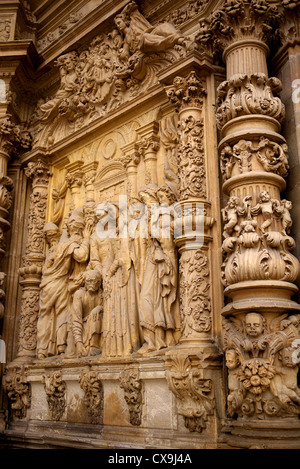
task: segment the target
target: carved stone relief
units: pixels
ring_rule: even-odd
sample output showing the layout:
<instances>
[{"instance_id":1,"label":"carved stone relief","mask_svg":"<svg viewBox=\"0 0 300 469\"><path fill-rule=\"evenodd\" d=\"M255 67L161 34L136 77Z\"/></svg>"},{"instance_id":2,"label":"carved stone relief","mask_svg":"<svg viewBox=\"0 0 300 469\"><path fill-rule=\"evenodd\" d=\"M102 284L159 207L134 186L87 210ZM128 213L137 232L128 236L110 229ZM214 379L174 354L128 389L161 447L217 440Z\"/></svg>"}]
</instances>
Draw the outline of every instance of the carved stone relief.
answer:
<instances>
[{"instance_id":1,"label":"carved stone relief","mask_svg":"<svg viewBox=\"0 0 300 469\"><path fill-rule=\"evenodd\" d=\"M295 358L297 354L296 340L299 336L299 317L286 314L271 319L256 311L251 311L242 318L232 317L225 320L224 325L224 340L226 360L226 365L229 371L228 385L229 389L228 401L228 411L231 416L237 415L241 417L261 419L299 415L300 391L296 381L299 368L298 362Z\"/></svg>"},{"instance_id":2,"label":"carved stone relief","mask_svg":"<svg viewBox=\"0 0 300 469\"><path fill-rule=\"evenodd\" d=\"M101 34L93 39L89 48L81 52L73 51L59 57L55 63L60 73L60 86L53 98L44 102L40 100L32 118L31 130L35 138L34 146L47 146L114 110L127 101L142 93L152 85L157 83L156 70L172 63L181 55L185 55L191 41L186 38L172 25L168 23L159 24L153 27L143 16L139 11L136 4L133 0L115 18L115 28L108 33Z\"/></svg>"},{"instance_id":3,"label":"carved stone relief","mask_svg":"<svg viewBox=\"0 0 300 469\"><path fill-rule=\"evenodd\" d=\"M44 376L44 387L47 398L48 405L50 414L52 420L59 421L62 417L64 413L66 405L66 394L65 396L66 388L66 384L62 378L62 371L58 370Z\"/></svg>"},{"instance_id":4,"label":"carved stone relief","mask_svg":"<svg viewBox=\"0 0 300 469\"><path fill-rule=\"evenodd\" d=\"M27 410L30 408L31 402L31 392L30 385L27 379L26 373L23 368L17 366L8 368L2 380L2 384L4 389L7 394L10 401L11 408L13 415L16 419L21 419L26 417Z\"/></svg>"},{"instance_id":5,"label":"carved stone relief","mask_svg":"<svg viewBox=\"0 0 300 469\"><path fill-rule=\"evenodd\" d=\"M215 406L213 383L211 379L205 378L205 372L202 367L197 364L193 358L178 354L177 356L171 356L166 362L166 376L170 390L173 392L177 399L178 413L184 417L185 426L192 432L196 432L201 433L206 427L209 416L213 415Z\"/></svg>"},{"instance_id":6,"label":"carved stone relief","mask_svg":"<svg viewBox=\"0 0 300 469\"><path fill-rule=\"evenodd\" d=\"M104 397L103 386L101 381L98 376L98 372L92 371L85 369L81 374L79 381L80 385L83 390L85 395L84 400L88 410L92 423L99 425L103 424L103 419Z\"/></svg>"},{"instance_id":7,"label":"carved stone relief","mask_svg":"<svg viewBox=\"0 0 300 469\"><path fill-rule=\"evenodd\" d=\"M120 376L120 387L124 389L124 397L128 407L130 417L130 421L131 425L136 426L140 426L142 422L143 408L143 386L142 382L139 378L138 370L136 370L129 368L125 368Z\"/></svg>"}]
</instances>

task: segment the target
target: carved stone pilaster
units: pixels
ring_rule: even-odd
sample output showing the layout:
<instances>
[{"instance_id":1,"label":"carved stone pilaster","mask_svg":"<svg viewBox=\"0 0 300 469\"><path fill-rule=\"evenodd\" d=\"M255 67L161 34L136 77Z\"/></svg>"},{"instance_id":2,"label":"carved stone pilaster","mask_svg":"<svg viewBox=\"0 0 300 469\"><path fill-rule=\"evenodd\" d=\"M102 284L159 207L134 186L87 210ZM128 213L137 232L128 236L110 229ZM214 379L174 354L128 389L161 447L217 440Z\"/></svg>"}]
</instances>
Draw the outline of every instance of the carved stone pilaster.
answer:
<instances>
[{"instance_id":1,"label":"carved stone pilaster","mask_svg":"<svg viewBox=\"0 0 300 469\"><path fill-rule=\"evenodd\" d=\"M138 130L138 139L137 146L139 154L144 158L146 174L145 175L145 184L157 184L157 157L156 155L159 148L160 142L158 135L159 126L158 122L154 121L146 125Z\"/></svg>"},{"instance_id":2,"label":"carved stone pilaster","mask_svg":"<svg viewBox=\"0 0 300 469\"><path fill-rule=\"evenodd\" d=\"M135 197L137 192L137 166L140 160L140 153L138 150L136 142L132 142L122 147L121 150L123 152L123 156L121 158L122 163L126 169L127 175L127 189L126 187L128 197Z\"/></svg>"},{"instance_id":3,"label":"carved stone pilaster","mask_svg":"<svg viewBox=\"0 0 300 469\"><path fill-rule=\"evenodd\" d=\"M210 280L209 242L211 238L208 232L214 221L208 214L210 205L207 195L207 174L205 155L203 106L206 93L202 82L194 70L186 77L176 77L172 85L166 87L166 92L169 98L174 104L179 117L178 128L178 144L177 148L178 160L178 186L179 200L175 208L177 214L174 231L178 230L175 241L181 255L179 260L180 282L180 301L182 332L180 343L200 346L201 341L207 344L210 340L211 327ZM197 233L191 228L196 226Z\"/></svg>"},{"instance_id":4,"label":"carved stone pilaster","mask_svg":"<svg viewBox=\"0 0 300 469\"><path fill-rule=\"evenodd\" d=\"M71 209L77 209L81 204L82 199L81 190L83 182L84 173L82 168L85 162L82 161L77 161L66 165L67 174L66 175L66 180L71 193L72 206Z\"/></svg>"},{"instance_id":5,"label":"carved stone pilaster","mask_svg":"<svg viewBox=\"0 0 300 469\"><path fill-rule=\"evenodd\" d=\"M98 166L98 162L93 162L83 166L82 169L84 173L83 179L83 183L85 187L86 195L86 200L95 200L94 182L96 175L96 171Z\"/></svg>"},{"instance_id":6,"label":"carved stone pilaster","mask_svg":"<svg viewBox=\"0 0 300 469\"><path fill-rule=\"evenodd\" d=\"M50 173L48 165L41 160L29 163L25 170L25 174L31 182L32 186L32 192L30 198L27 238L26 245L25 254L23 258L23 265L19 271L21 278L20 283L22 287L22 292L19 333L18 358L23 360L27 358L34 358L36 354L36 327L39 311L39 304L40 284L42 273L42 268L45 258L45 238L43 230L46 222L46 215L48 199L48 188Z\"/></svg>"}]
</instances>

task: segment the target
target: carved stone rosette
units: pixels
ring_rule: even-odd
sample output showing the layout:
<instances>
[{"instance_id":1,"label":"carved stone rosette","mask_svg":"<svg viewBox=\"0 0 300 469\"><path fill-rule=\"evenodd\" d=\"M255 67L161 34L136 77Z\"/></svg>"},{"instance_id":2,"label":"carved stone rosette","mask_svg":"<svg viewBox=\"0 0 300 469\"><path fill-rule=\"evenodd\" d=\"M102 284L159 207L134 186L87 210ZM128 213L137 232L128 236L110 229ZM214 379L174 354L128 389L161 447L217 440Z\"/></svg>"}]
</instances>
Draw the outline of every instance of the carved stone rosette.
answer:
<instances>
[{"instance_id":1,"label":"carved stone rosette","mask_svg":"<svg viewBox=\"0 0 300 469\"><path fill-rule=\"evenodd\" d=\"M27 238L25 254L23 258L23 265L18 272L22 278L19 283L22 285L22 292L20 322L19 336L18 355L18 359L33 358L36 356L36 327L39 311L40 283L42 275L42 268L45 258L45 238L43 230L46 222L46 214L48 198L48 188L50 173L48 165L41 160L35 162L29 163L25 171L27 178L31 180L32 186L32 192L30 198Z\"/></svg>"},{"instance_id":2,"label":"carved stone rosette","mask_svg":"<svg viewBox=\"0 0 300 469\"><path fill-rule=\"evenodd\" d=\"M299 274L299 262L291 253L296 244L289 235L292 222L290 212L291 202L281 199L281 193L285 188L285 179L289 168L287 143L280 132L286 109L280 99L281 83L277 78L269 78L266 58L272 38L276 37L282 16L278 7L265 0L225 0L220 8L212 14L201 32L200 42L209 40L223 55L227 71L227 79L218 88L216 117L221 136L219 150L223 180L223 191L228 203L223 209L223 256L222 279L228 301L223 310L224 320L224 346L228 371L228 386L227 411L233 419L262 419L266 420L287 417L298 419L300 390L297 385L298 364L296 346L299 335L299 305L291 299L298 289L294 284Z\"/></svg>"}]
</instances>

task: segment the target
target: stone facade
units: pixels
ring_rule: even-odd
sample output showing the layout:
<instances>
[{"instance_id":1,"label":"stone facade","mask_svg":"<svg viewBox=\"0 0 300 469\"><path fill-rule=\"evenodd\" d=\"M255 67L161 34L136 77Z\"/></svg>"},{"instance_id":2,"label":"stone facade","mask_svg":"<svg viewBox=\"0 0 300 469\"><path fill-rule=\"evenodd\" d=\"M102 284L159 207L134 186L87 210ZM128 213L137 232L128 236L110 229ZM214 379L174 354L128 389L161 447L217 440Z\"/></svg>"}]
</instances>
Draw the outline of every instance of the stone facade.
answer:
<instances>
[{"instance_id":1,"label":"stone facade","mask_svg":"<svg viewBox=\"0 0 300 469\"><path fill-rule=\"evenodd\" d=\"M178 1L144 0L40 2L36 0L0 1L0 332L1 336L0 445L10 448L162 448L171 449L300 448L300 328L299 277L300 271L299 150L300 145L299 122L300 83L299 66L299 0L216 0Z\"/></svg>"}]
</instances>

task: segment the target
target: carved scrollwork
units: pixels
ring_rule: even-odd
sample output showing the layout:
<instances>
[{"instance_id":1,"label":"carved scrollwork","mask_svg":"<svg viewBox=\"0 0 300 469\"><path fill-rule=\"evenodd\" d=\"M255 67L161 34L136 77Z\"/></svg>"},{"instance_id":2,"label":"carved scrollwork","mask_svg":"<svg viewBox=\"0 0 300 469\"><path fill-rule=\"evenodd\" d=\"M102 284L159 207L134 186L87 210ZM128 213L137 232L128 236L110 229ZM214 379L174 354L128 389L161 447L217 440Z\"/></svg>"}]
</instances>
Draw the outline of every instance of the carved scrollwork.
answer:
<instances>
[{"instance_id":1,"label":"carved scrollwork","mask_svg":"<svg viewBox=\"0 0 300 469\"><path fill-rule=\"evenodd\" d=\"M220 84L217 91L218 93L217 111L216 116L218 128L222 129L227 122L237 117L255 114L263 115L271 117L277 120L281 123L284 119L285 115L285 107L278 95L282 88L280 80L276 78L268 78L262 73L255 73L249 76L246 74L238 74L232 77L228 80Z\"/></svg>"},{"instance_id":2,"label":"carved scrollwork","mask_svg":"<svg viewBox=\"0 0 300 469\"><path fill-rule=\"evenodd\" d=\"M100 425L103 424L104 400L104 396L103 385L99 377L97 372L87 369L82 371L79 381L80 385L83 390L85 395L84 400L88 410L92 423Z\"/></svg>"},{"instance_id":3,"label":"carved scrollwork","mask_svg":"<svg viewBox=\"0 0 300 469\"><path fill-rule=\"evenodd\" d=\"M128 406L130 418L130 424L136 426L140 426L142 422L143 396L143 387L141 379L140 381L138 370L129 368L122 371L120 375L120 387L124 389L124 397Z\"/></svg>"},{"instance_id":4,"label":"carved scrollwork","mask_svg":"<svg viewBox=\"0 0 300 469\"><path fill-rule=\"evenodd\" d=\"M181 255L180 270L180 305L182 328L182 339L186 338L197 333L209 332L211 329L211 313L210 282L209 261L207 255L200 250L196 250L189 252L185 252Z\"/></svg>"},{"instance_id":5,"label":"carved scrollwork","mask_svg":"<svg viewBox=\"0 0 300 469\"><path fill-rule=\"evenodd\" d=\"M9 398L14 416L18 419L21 419L26 417L27 410L30 408L31 402L31 391L29 382L28 382L26 373L23 368L17 367L10 367L7 371L2 380L3 387Z\"/></svg>"},{"instance_id":6,"label":"carved scrollwork","mask_svg":"<svg viewBox=\"0 0 300 469\"><path fill-rule=\"evenodd\" d=\"M48 405L51 417L53 420L58 421L61 419L64 413L66 405L66 384L62 378L62 374L61 370L57 370L44 376L43 380L44 384L44 388L46 393Z\"/></svg>"}]
</instances>

